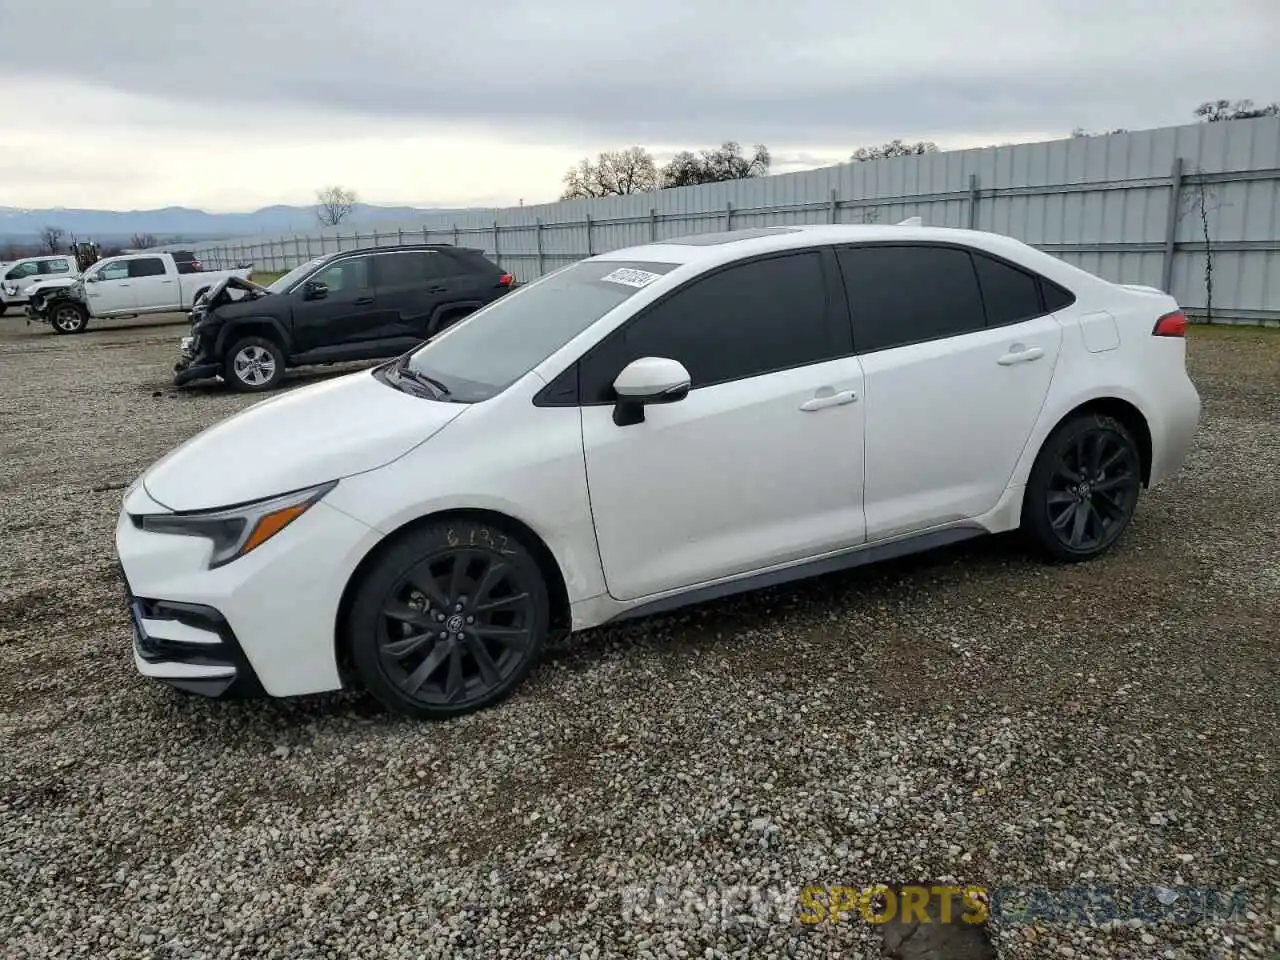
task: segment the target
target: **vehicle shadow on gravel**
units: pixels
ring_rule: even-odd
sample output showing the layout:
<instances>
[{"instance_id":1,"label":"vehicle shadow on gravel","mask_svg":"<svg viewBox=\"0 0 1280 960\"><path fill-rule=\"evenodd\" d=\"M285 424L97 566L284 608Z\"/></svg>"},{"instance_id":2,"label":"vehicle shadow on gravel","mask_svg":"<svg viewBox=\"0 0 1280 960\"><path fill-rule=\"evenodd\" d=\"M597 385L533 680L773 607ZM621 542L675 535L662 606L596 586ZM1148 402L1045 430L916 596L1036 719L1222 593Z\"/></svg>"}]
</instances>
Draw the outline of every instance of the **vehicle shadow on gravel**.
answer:
<instances>
[{"instance_id":1,"label":"vehicle shadow on gravel","mask_svg":"<svg viewBox=\"0 0 1280 960\"><path fill-rule=\"evenodd\" d=\"M239 397L248 400L264 400L282 393L371 368L384 361L359 361L330 367L293 369L286 372L280 386L273 390L258 394L236 393L224 382L217 380L197 381L178 388L169 380L140 384L138 389L155 397L166 395L175 398Z\"/></svg>"}]
</instances>

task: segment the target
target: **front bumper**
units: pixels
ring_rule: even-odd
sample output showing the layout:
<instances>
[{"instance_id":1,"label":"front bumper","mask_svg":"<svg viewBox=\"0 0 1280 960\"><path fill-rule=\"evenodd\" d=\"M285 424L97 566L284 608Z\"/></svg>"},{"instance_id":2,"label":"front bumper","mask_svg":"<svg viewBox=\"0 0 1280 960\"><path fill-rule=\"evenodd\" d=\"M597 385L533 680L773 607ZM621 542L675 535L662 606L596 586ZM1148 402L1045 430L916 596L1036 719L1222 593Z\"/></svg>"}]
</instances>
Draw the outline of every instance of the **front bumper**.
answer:
<instances>
[{"instance_id":1,"label":"front bumper","mask_svg":"<svg viewBox=\"0 0 1280 960\"><path fill-rule=\"evenodd\" d=\"M220 375L221 365L200 352L199 339L193 336L183 337L180 346L180 358L174 365L174 385L179 386L198 380L207 379Z\"/></svg>"},{"instance_id":2,"label":"front bumper","mask_svg":"<svg viewBox=\"0 0 1280 960\"><path fill-rule=\"evenodd\" d=\"M379 540L381 534L321 501L266 543L237 560L212 570L206 567L210 544L202 538L143 531L129 514L167 512L138 485L128 494L116 528L116 548L135 623L134 662L140 674L185 689L211 696L258 694L281 697L335 690L343 685L337 661L335 640L340 598L358 563Z\"/></svg>"}]
</instances>

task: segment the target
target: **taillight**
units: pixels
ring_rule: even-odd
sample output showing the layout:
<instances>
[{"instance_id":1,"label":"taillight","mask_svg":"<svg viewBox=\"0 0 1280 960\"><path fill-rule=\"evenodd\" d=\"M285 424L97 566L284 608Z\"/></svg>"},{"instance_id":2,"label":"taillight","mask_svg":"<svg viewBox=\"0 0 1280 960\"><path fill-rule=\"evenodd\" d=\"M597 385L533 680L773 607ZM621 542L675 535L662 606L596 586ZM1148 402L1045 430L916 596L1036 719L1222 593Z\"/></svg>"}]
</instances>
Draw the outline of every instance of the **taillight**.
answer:
<instances>
[{"instance_id":1,"label":"taillight","mask_svg":"<svg viewBox=\"0 0 1280 960\"><path fill-rule=\"evenodd\" d=\"M509 287L514 285L515 278L512 274L504 272L498 279L498 286Z\"/></svg>"},{"instance_id":2,"label":"taillight","mask_svg":"<svg viewBox=\"0 0 1280 960\"><path fill-rule=\"evenodd\" d=\"M1167 337L1184 337L1188 322L1183 311L1177 310L1161 316L1156 322L1152 332L1154 336Z\"/></svg>"}]
</instances>

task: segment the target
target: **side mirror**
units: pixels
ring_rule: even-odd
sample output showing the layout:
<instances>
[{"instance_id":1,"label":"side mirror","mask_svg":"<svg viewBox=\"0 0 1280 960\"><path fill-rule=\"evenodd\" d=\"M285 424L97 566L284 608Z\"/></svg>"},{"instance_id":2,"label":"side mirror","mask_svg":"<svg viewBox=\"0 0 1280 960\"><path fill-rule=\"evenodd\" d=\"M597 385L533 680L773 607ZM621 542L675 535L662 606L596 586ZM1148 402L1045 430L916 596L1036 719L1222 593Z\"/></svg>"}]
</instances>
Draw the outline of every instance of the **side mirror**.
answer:
<instances>
[{"instance_id":1,"label":"side mirror","mask_svg":"<svg viewBox=\"0 0 1280 960\"><path fill-rule=\"evenodd\" d=\"M92 283L99 282L101 278L99 274L92 274L84 277L85 282Z\"/></svg>"},{"instance_id":2,"label":"side mirror","mask_svg":"<svg viewBox=\"0 0 1280 960\"><path fill-rule=\"evenodd\" d=\"M304 285L304 299L309 300L323 299L327 297L329 293L329 289L327 285L321 281L311 280Z\"/></svg>"},{"instance_id":3,"label":"side mirror","mask_svg":"<svg viewBox=\"0 0 1280 960\"><path fill-rule=\"evenodd\" d=\"M645 405L677 402L687 397L691 387L691 377L684 365L673 359L658 357L642 357L628 364L615 379L613 386L618 398L613 417L615 424L622 426L643 422Z\"/></svg>"}]
</instances>

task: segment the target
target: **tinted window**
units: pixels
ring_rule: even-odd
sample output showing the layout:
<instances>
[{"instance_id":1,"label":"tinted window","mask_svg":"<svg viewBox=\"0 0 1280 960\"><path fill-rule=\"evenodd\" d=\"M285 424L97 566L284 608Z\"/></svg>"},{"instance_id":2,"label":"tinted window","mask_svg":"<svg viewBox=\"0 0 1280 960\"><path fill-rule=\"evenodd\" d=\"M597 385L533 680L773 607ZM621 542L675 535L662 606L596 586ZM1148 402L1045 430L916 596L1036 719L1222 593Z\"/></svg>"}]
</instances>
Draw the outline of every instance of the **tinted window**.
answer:
<instances>
[{"instance_id":1,"label":"tinted window","mask_svg":"<svg viewBox=\"0 0 1280 960\"><path fill-rule=\"evenodd\" d=\"M325 257L319 257L298 266L280 277L265 288L274 293L287 292L292 286L300 281L324 261Z\"/></svg>"},{"instance_id":2,"label":"tinted window","mask_svg":"<svg viewBox=\"0 0 1280 960\"><path fill-rule=\"evenodd\" d=\"M442 250L442 259L447 259L451 266L452 272L467 274L497 274L502 271L491 261L481 253L472 250L460 249Z\"/></svg>"},{"instance_id":3,"label":"tinted window","mask_svg":"<svg viewBox=\"0 0 1280 960\"><path fill-rule=\"evenodd\" d=\"M6 279L13 280L24 278L36 274L38 270L38 264L35 262L27 262L11 268L6 275Z\"/></svg>"},{"instance_id":4,"label":"tinted window","mask_svg":"<svg viewBox=\"0 0 1280 960\"><path fill-rule=\"evenodd\" d=\"M404 253L381 254L372 259L375 272L375 285L383 287L420 283L446 275L446 270L442 269L440 262L443 258L438 254L425 252L402 252Z\"/></svg>"},{"instance_id":5,"label":"tinted window","mask_svg":"<svg viewBox=\"0 0 1280 960\"><path fill-rule=\"evenodd\" d=\"M1064 309L1076 301L1073 294L1058 285L1043 279L1041 283L1046 312L1053 312Z\"/></svg>"},{"instance_id":6,"label":"tinted window","mask_svg":"<svg viewBox=\"0 0 1280 960\"><path fill-rule=\"evenodd\" d=\"M117 261L104 265L98 273L100 280L117 280L129 277L129 266L127 261Z\"/></svg>"},{"instance_id":7,"label":"tinted window","mask_svg":"<svg viewBox=\"0 0 1280 960\"><path fill-rule=\"evenodd\" d=\"M830 359L842 353L832 343L821 254L811 251L744 263L691 282L614 334L585 360L582 370L582 395L585 403L612 400L612 381L631 360L648 355L679 360L688 370L694 388L753 376Z\"/></svg>"},{"instance_id":8,"label":"tinted window","mask_svg":"<svg viewBox=\"0 0 1280 960\"><path fill-rule=\"evenodd\" d=\"M855 348L863 353L908 344L953 336L985 328L985 320L976 273L966 249L906 245L842 248L837 255L847 292L853 321Z\"/></svg>"},{"instance_id":9,"label":"tinted window","mask_svg":"<svg viewBox=\"0 0 1280 960\"><path fill-rule=\"evenodd\" d=\"M54 259L56 260L42 261L39 265L39 273L44 274L56 274L69 272L70 268L69 260L64 259Z\"/></svg>"},{"instance_id":10,"label":"tinted window","mask_svg":"<svg viewBox=\"0 0 1280 960\"><path fill-rule=\"evenodd\" d=\"M370 257L363 256L337 262L317 275L314 279L327 285L331 295L341 292L364 289L370 287L369 276Z\"/></svg>"},{"instance_id":11,"label":"tinted window","mask_svg":"<svg viewBox=\"0 0 1280 960\"><path fill-rule=\"evenodd\" d=\"M497 394L648 284L640 272L661 276L675 268L675 264L646 262L590 261L573 264L507 294L449 328L413 354L409 367L445 383L455 401L476 402Z\"/></svg>"},{"instance_id":12,"label":"tinted window","mask_svg":"<svg viewBox=\"0 0 1280 960\"><path fill-rule=\"evenodd\" d=\"M137 278L155 276L163 276L166 272L164 263L160 258L146 257L128 261L128 276Z\"/></svg>"},{"instance_id":13,"label":"tinted window","mask_svg":"<svg viewBox=\"0 0 1280 960\"><path fill-rule=\"evenodd\" d=\"M982 294L988 326L996 326L1014 323L1042 315L1046 312L1041 305L1038 278L975 251L972 255Z\"/></svg>"}]
</instances>

